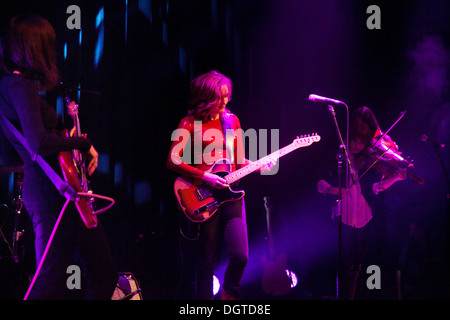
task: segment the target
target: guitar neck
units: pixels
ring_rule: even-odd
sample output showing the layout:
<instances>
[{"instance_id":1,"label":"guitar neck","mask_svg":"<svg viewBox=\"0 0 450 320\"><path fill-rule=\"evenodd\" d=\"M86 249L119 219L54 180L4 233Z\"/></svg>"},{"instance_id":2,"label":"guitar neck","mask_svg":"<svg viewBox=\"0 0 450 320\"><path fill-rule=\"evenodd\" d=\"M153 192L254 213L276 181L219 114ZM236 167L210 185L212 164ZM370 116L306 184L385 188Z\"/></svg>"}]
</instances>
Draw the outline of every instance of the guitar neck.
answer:
<instances>
[{"instance_id":1,"label":"guitar neck","mask_svg":"<svg viewBox=\"0 0 450 320\"><path fill-rule=\"evenodd\" d=\"M74 136L78 137L82 137L81 130L79 117L78 110L79 106L73 101L70 101L67 97L66 99L67 105L67 109L68 113L72 118L75 129Z\"/></svg>"},{"instance_id":2,"label":"guitar neck","mask_svg":"<svg viewBox=\"0 0 450 320\"><path fill-rule=\"evenodd\" d=\"M68 102L68 112L72 118L75 129L74 134L75 137L82 137L81 129L80 125L80 121L78 113L78 105L76 104L72 101L73 102ZM80 151L78 150L73 150L73 155L74 159L79 166L83 168L84 168L84 160L82 155ZM84 175L84 172L81 174Z\"/></svg>"},{"instance_id":3,"label":"guitar neck","mask_svg":"<svg viewBox=\"0 0 450 320\"><path fill-rule=\"evenodd\" d=\"M78 114L77 113L74 117L74 122L76 130L76 135L77 137L81 137L82 136L81 131L80 122Z\"/></svg>"},{"instance_id":4,"label":"guitar neck","mask_svg":"<svg viewBox=\"0 0 450 320\"><path fill-rule=\"evenodd\" d=\"M268 198L266 197L263 199L265 200L266 214L267 233L268 245L268 251L271 257L275 256L275 249L273 237L272 233L271 216L271 209L269 208L270 206L268 202Z\"/></svg>"},{"instance_id":5,"label":"guitar neck","mask_svg":"<svg viewBox=\"0 0 450 320\"><path fill-rule=\"evenodd\" d=\"M315 134L311 136L310 135L295 139L291 144L262 158L257 161L253 162L246 166L240 169L230 173L224 177L228 184L231 184L251 173L259 169L265 165L268 164L271 159L276 160L298 148L308 146L315 142L321 141L320 135Z\"/></svg>"},{"instance_id":6,"label":"guitar neck","mask_svg":"<svg viewBox=\"0 0 450 320\"><path fill-rule=\"evenodd\" d=\"M289 145L262 158L257 161L253 162L248 165L225 176L225 180L226 180L228 184L231 184L253 172L259 169L268 163L269 159L273 159L276 160L289 153L300 147L293 143Z\"/></svg>"}]
</instances>

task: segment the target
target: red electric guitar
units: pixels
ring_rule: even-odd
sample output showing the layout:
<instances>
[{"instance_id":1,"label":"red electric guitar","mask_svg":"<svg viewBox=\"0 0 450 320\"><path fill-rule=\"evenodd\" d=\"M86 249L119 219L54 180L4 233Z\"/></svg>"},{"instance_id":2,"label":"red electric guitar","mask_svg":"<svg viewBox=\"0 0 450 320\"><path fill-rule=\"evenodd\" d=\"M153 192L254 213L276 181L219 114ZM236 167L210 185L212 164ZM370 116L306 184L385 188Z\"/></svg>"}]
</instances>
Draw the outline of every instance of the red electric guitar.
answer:
<instances>
[{"instance_id":1,"label":"red electric guitar","mask_svg":"<svg viewBox=\"0 0 450 320\"><path fill-rule=\"evenodd\" d=\"M174 184L174 191L179 207L190 221L200 223L206 221L214 215L221 205L229 201L239 200L245 195L245 191L234 191L229 187L222 189L216 189L207 185L203 181L182 177L178 177ZM231 172L231 163L226 159L221 159L215 162L213 166L208 171L216 174L226 179L228 186L267 164L271 159L275 160L301 147L305 147L317 142L322 138L316 134L297 138L289 145L271 154L235 171Z\"/></svg>"},{"instance_id":2,"label":"red electric guitar","mask_svg":"<svg viewBox=\"0 0 450 320\"><path fill-rule=\"evenodd\" d=\"M87 169L85 164L85 160L82 154L79 150L74 150L70 151L59 152L59 162L66 182L78 193L83 193L92 194L87 174ZM81 196L79 200L75 202L75 204L86 227L90 229L96 227L98 222L94 209L94 198L87 196ZM75 130L74 136L80 137L82 136L80 127L80 123L78 115L78 105L73 101L68 102L68 114L72 117ZM69 138L70 133L66 128L61 134Z\"/></svg>"}]
</instances>

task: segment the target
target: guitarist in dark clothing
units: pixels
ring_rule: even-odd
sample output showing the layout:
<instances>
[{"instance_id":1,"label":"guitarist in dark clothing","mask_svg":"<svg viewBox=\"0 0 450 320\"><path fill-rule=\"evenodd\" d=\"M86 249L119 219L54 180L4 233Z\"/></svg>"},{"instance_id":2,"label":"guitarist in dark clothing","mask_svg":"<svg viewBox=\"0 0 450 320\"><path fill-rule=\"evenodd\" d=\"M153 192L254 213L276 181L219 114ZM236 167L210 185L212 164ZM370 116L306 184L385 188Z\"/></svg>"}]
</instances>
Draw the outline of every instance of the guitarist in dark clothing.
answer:
<instances>
[{"instance_id":1,"label":"guitarist in dark clothing","mask_svg":"<svg viewBox=\"0 0 450 320\"><path fill-rule=\"evenodd\" d=\"M38 16L19 16L12 19L3 42L0 64L1 68L0 89L0 112L22 132L31 150L44 158L56 172L61 173L57 156L59 152L77 149L89 156L90 160L87 166L89 175L97 169L98 154L88 139L81 137L63 137L57 133L57 115L54 109L49 106L39 94L40 91L51 90L57 85L59 76L56 64L55 39L55 32L48 21ZM81 287L85 299L111 299L117 280L117 273L101 226L90 229L86 228L74 205L70 203L62 219L37 279L27 299L62 299L70 297L66 282L70 276L67 272L69 266L74 265L79 267L82 275L86 276ZM23 197L26 210L31 218L35 235L36 260L38 265L64 203L64 199L38 164L31 158L30 154L2 123L1 132L2 151L15 149L23 162L24 167ZM5 164L10 164L16 153L2 154L2 159Z\"/></svg>"},{"instance_id":2,"label":"guitarist in dark clothing","mask_svg":"<svg viewBox=\"0 0 450 320\"><path fill-rule=\"evenodd\" d=\"M244 158L243 145L239 119L228 111L226 107L231 98L232 88L232 81L224 75L215 71L211 71L194 78L190 84L191 98L190 103L192 108L186 117L181 120L178 129L189 133L189 139L181 139L172 142L167 162L167 167L179 173L183 176L197 179L213 187L218 189L227 187L226 181L220 176L208 171L214 162L220 158L228 158L232 164L231 172L246 165L250 162ZM219 230L223 230L225 243L229 257L229 263L224 276L223 290L220 295L219 299L235 299L239 298L240 283L248 260L248 242L244 198L229 202L222 206L217 213L208 220L198 225L199 229L198 239L194 243L197 257L188 260L197 262L194 270L185 267L184 272L191 272L192 278L196 277L196 299L211 299L213 295L213 282L215 255ZM223 132L222 121L227 121L229 126L235 133L231 140L232 148L226 147L230 142L229 137L225 138ZM192 159L185 160L183 154L188 146L192 152ZM269 163L264 170L269 170L273 163ZM220 136L211 134L221 132Z\"/></svg>"}]
</instances>

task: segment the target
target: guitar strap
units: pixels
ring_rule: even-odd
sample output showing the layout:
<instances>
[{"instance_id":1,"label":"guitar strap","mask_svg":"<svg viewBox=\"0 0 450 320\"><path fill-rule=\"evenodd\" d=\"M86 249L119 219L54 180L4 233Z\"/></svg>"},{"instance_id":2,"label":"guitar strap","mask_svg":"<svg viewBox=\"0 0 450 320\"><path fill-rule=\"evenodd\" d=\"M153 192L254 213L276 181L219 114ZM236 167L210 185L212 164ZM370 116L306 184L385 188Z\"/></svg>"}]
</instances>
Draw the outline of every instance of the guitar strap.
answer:
<instances>
[{"instance_id":1,"label":"guitar strap","mask_svg":"<svg viewBox=\"0 0 450 320\"><path fill-rule=\"evenodd\" d=\"M234 136L233 131L231 127L230 121L231 117L230 118L230 113L222 113L220 117L220 119L224 136L226 148L227 157L233 165L234 163Z\"/></svg>"},{"instance_id":2,"label":"guitar strap","mask_svg":"<svg viewBox=\"0 0 450 320\"><path fill-rule=\"evenodd\" d=\"M37 154L32 152L25 138L9 120L5 117L3 113L0 113L0 117L3 123L3 127L6 127L16 138L24 147L30 154L32 160L39 164L43 170L58 190L61 195L72 201L76 201L78 198L76 191L54 171L54 170L41 156Z\"/></svg>"}]
</instances>

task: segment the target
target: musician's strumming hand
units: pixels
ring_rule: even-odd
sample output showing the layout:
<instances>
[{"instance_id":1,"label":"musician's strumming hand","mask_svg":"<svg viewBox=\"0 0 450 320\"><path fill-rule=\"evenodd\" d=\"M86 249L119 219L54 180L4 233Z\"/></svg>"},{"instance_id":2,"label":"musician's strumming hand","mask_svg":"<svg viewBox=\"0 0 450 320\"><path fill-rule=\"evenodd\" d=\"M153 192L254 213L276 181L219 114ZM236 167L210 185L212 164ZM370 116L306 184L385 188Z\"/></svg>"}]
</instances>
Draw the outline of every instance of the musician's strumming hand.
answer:
<instances>
[{"instance_id":1,"label":"musician's strumming hand","mask_svg":"<svg viewBox=\"0 0 450 320\"><path fill-rule=\"evenodd\" d=\"M98 160L99 156L97 151L96 150L92 145L88 152L88 155L90 159L87 170L89 175L92 175L97 168L98 166Z\"/></svg>"},{"instance_id":2,"label":"musician's strumming hand","mask_svg":"<svg viewBox=\"0 0 450 320\"><path fill-rule=\"evenodd\" d=\"M229 187L225 179L215 174L209 172L205 172L203 177L203 181L210 186L211 186L215 188L220 189L224 188Z\"/></svg>"}]
</instances>

